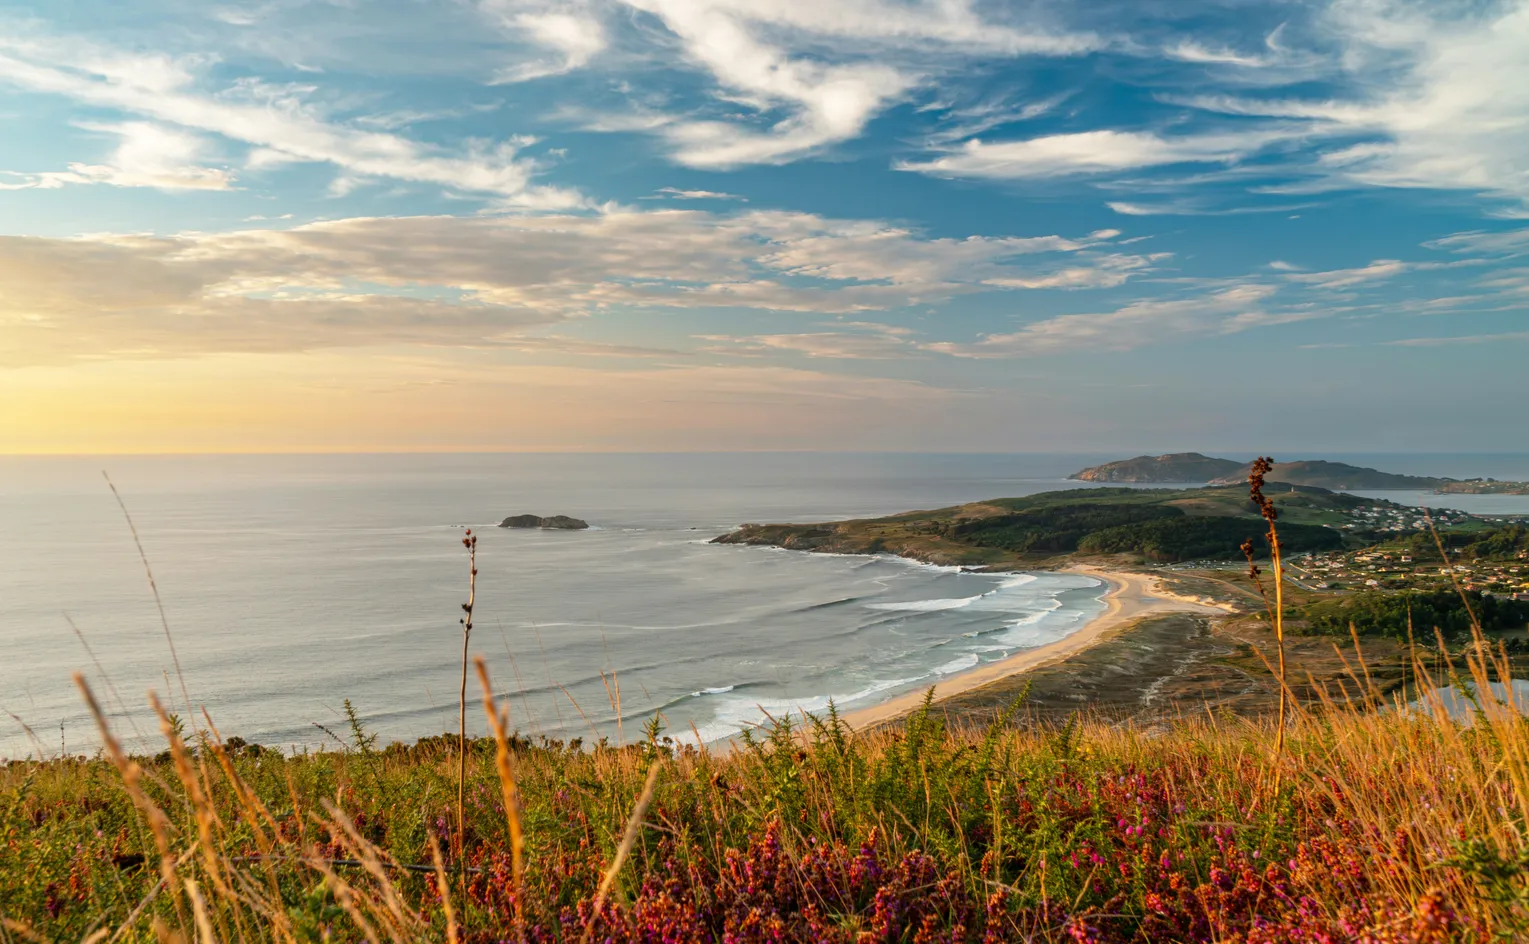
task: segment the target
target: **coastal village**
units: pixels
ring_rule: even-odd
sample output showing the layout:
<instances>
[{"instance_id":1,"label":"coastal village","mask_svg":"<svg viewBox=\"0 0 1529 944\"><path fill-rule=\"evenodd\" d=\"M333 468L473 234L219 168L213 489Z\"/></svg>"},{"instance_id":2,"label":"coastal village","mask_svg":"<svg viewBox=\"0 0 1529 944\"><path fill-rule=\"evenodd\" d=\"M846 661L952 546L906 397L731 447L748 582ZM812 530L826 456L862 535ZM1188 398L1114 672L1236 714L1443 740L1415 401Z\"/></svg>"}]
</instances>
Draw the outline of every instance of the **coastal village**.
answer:
<instances>
[{"instance_id":1,"label":"coastal village","mask_svg":"<svg viewBox=\"0 0 1529 944\"><path fill-rule=\"evenodd\" d=\"M1520 552L1515 561L1481 560L1443 563L1436 552L1422 557L1378 547L1358 551L1303 554L1287 562L1292 578L1305 589L1317 591L1361 590L1366 589L1397 590L1432 589L1458 584L1462 589L1529 600L1529 552Z\"/></svg>"},{"instance_id":2,"label":"coastal village","mask_svg":"<svg viewBox=\"0 0 1529 944\"><path fill-rule=\"evenodd\" d=\"M1476 515L1453 509L1425 509L1379 500L1373 504L1353 508L1345 514L1346 521L1325 524L1369 543L1364 547L1292 554L1285 559L1288 577L1300 588L1316 593L1339 593L1370 590L1390 591L1459 588L1529 602L1529 551L1519 551L1510 559L1469 559L1452 556L1446 562L1428 541L1420 552L1408 538L1429 534L1432 527L1442 534L1482 531L1513 525L1529 525L1529 515ZM1200 560L1163 565L1158 569L1175 572L1220 572L1246 569L1242 561Z\"/></svg>"}]
</instances>

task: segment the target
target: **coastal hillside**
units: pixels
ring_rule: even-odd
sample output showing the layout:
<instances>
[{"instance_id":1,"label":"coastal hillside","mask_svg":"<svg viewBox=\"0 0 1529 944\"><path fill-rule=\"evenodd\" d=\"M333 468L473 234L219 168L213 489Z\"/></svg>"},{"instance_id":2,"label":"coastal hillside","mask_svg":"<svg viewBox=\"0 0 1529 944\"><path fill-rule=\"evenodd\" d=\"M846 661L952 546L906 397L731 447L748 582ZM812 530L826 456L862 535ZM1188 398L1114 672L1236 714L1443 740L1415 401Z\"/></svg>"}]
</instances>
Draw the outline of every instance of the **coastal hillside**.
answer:
<instances>
[{"instance_id":1,"label":"coastal hillside","mask_svg":"<svg viewBox=\"0 0 1529 944\"><path fill-rule=\"evenodd\" d=\"M1071 480L1098 482L1142 484L1170 484L1207 483L1214 485L1238 485L1246 482L1252 465L1191 452L1137 457L1082 469L1067 477ZM1511 487L1497 490L1483 483L1470 488L1458 488L1454 479L1394 474L1370 468L1323 460L1301 460L1274 464L1267 476L1267 481L1339 490L1431 489L1442 491L1483 492L1510 491L1512 486L1523 483L1503 483Z\"/></svg>"},{"instance_id":2,"label":"coastal hillside","mask_svg":"<svg viewBox=\"0 0 1529 944\"><path fill-rule=\"evenodd\" d=\"M1126 555L1160 563L1207 557L1226 559L1239 557L1242 541L1263 535L1265 528L1244 486L1182 490L1114 488L1064 490L1017 498L999 498L928 511L916 511L879 518L804 524L747 524L713 541L722 544L764 545L829 553L889 553L930 563L1002 569L1075 555ZM1345 545L1341 528L1352 523L1358 510L1375 503L1323 489L1271 485L1267 492L1282 512L1281 537L1289 552L1333 550Z\"/></svg>"},{"instance_id":3,"label":"coastal hillside","mask_svg":"<svg viewBox=\"0 0 1529 944\"><path fill-rule=\"evenodd\" d=\"M1447 481L1435 490L1437 494L1483 494L1506 495L1529 495L1529 482L1519 481L1503 481L1488 478L1459 481Z\"/></svg>"},{"instance_id":4,"label":"coastal hillside","mask_svg":"<svg viewBox=\"0 0 1529 944\"><path fill-rule=\"evenodd\" d=\"M1150 456L1140 456L1086 468L1067 477L1071 480L1113 483L1201 483L1232 475L1245 467L1235 460L1208 457L1199 453L1191 452Z\"/></svg>"},{"instance_id":5,"label":"coastal hillside","mask_svg":"<svg viewBox=\"0 0 1529 944\"><path fill-rule=\"evenodd\" d=\"M1343 490L1437 489L1449 483L1449 479L1388 473L1371 468L1355 466L1346 463L1321 460L1305 460L1274 464L1267 476L1267 481ZM1231 473L1212 480L1211 485L1231 485L1246 482L1251 463Z\"/></svg>"}]
</instances>

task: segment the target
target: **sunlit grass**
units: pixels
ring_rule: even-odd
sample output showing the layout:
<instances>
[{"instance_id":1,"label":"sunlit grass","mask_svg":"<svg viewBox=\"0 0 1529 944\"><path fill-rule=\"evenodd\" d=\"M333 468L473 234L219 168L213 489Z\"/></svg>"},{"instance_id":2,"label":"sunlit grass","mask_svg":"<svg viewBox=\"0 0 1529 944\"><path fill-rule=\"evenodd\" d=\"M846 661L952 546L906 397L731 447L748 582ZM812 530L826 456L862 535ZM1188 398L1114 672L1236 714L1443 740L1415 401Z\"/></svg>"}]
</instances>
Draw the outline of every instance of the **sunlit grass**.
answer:
<instances>
[{"instance_id":1,"label":"sunlit grass","mask_svg":"<svg viewBox=\"0 0 1529 944\"><path fill-rule=\"evenodd\" d=\"M585 751L508 736L470 742L462 830L456 830L457 739L444 737L378 751L358 729L351 750L289 756L230 743L182 744L179 719L164 715L167 756L13 762L0 776L0 908L13 939L358 940L658 940L1183 940L1474 940L1529 931L1523 825L1529 817L1529 728L1514 708L1486 700L1469 728L1436 711L1371 711L1337 704L1295 716L1277 761L1271 724L1190 718L1156 734L1084 720L1051 730L1025 726L953 731L929 708L892 730L855 734L831 715L797 730L784 722L726 753L673 747L660 736L632 746ZM1482 647L1464 668L1481 689L1500 669ZM646 813L633 817L647 781L653 784Z\"/></svg>"}]
</instances>

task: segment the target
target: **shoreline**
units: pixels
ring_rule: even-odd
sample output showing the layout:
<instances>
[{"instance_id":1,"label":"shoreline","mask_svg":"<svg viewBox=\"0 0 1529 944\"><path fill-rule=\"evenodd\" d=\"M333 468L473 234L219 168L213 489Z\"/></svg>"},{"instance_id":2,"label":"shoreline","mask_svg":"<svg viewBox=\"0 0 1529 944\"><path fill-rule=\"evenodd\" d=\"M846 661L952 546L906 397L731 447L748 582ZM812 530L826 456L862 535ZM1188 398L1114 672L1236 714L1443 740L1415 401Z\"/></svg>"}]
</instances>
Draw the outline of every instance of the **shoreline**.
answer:
<instances>
[{"instance_id":1,"label":"shoreline","mask_svg":"<svg viewBox=\"0 0 1529 944\"><path fill-rule=\"evenodd\" d=\"M1065 660L1103 640L1113 633L1145 617L1177 613L1200 615L1223 615L1233 611L1230 607L1166 591L1157 586L1157 577L1151 574L1107 569L1085 564L1070 564L1061 571L1083 574L1101 580L1109 587L1104 596L1106 610L1074 632L1054 642L1018 652L1006 657L945 678L935 685L935 703L997 681ZM928 686L895 696L882 703L845 712L842 718L852 729L863 729L893 720L918 708Z\"/></svg>"}]
</instances>

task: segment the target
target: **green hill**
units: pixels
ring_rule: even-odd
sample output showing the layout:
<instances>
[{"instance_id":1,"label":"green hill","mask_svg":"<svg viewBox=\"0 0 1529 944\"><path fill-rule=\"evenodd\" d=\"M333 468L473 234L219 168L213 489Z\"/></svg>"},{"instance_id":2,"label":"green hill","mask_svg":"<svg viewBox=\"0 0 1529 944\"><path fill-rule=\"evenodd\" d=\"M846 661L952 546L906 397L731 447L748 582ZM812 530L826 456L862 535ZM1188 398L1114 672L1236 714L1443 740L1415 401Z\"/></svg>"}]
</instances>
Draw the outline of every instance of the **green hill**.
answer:
<instances>
[{"instance_id":1,"label":"green hill","mask_svg":"<svg viewBox=\"0 0 1529 944\"><path fill-rule=\"evenodd\" d=\"M1068 476L1071 480L1113 483L1208 483L1214 485L1238 485L1246 482L1252 464L1193 453L1180 453L1154 456L1141 456L1086 468ZM1275 464L1267 476L1267 481L1340 490L1428 489L1452 490L1459 484L1452 479L1393 474L1370 468L1323 460L1301 460ZM1474 490L1486 490L1485 486L1478 485Z\"/></svg>"},{"instance_id":2,"label":"green hill","mask_svg":"<svg viewBox=\"0 0 1529 944\"><path fill-rule=\"evenodd\" d=\"M1275 463L1266 477L1268 481L1343 490L1436 489L1452 481L1448 479L1387 473L1370 468L1322 460L1304 460L1284 463ZM1227 485L1245 483L1251 467L1250 463L1233 472L1213 480L1210 484Z\"/></svg>"},{"instance_id":3,"label":"green hill","mask_svg":"<svg viewBox=\"0 0 1529 944\"><path fill-rule=\"evenodd\" d=\"M929 511L916 511L881 518L806 524L749 524L715 539L714 543L764 545L831 553L890 553L932 563L1000 568L1073 554L1127 554L1162 563L1200 558L1233 559L1240 556L1239 545L1248 538L1259 538L1266 530L1244 489L1227 487L1183 490L1111 488L1065 490L1017 498L994 499ZM1287 551L1335 550L1344 544L1335 526L1348 522L1351 509L1374 502L1318 489L1273 485L1268 492L1282 512L1281 536Z\"/></svg>"},{"instance_id":4,"label":"green hill","mask_svg":"<svg viewBox=\"0 0 1529 944\"><path fill-rule=\"evenodd\" d=\"M1130 459L1111 462L1081 470L1067 477L1072 480L1119 483L1203 483L1236 473L1243 465L1233 460L1214 458L1191 452L1153 456L1140 456Z\"/></svg>"}]
</instances>

